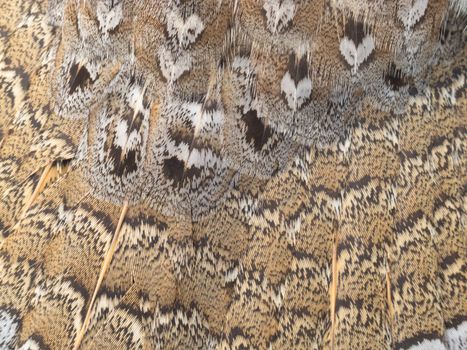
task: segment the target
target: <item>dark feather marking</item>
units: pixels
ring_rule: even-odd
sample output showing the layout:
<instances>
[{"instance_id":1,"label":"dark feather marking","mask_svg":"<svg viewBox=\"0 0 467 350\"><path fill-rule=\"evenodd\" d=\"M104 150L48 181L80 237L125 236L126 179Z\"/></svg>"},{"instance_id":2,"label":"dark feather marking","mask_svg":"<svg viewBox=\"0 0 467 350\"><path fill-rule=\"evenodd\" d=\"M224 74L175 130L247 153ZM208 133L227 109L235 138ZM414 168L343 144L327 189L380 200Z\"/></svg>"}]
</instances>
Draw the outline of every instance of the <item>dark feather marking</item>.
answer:
<instances>
[{"instance_id":1,"label":"dark feather marking","mask_svg":"<svg viewBox=\"0 0 467 350\"><path fill-rule=\"evenodd\" d=\"M353 18L349 19L345 26L345 33L346 37L353 41L356 47L362 42L366 35L364 28L364 26L362 22L355 22Z\"/></svg>"},{"instance_id":2,"label":"dark feather marking","mask_svg":"<svg viewBox=\"0 0 467 350\"><path fill-rule=\"evenodd\" d=\"M270 128L265 126L261 120L257 116L257 110L250 110L245 114L243 115L241 119L245 124L247 128L246 133L246 138L249 143L253 142L256 151L261 151L262 147L268 140L271 136L272 132Z\"/></svg>"},{"instance_id":3,"label":"dark feather marking","mask_svg":"<svg viewBox=\"0 0 467 350\"><path fill-rule=\"evenodd\" d=\"M387 72L384 77L384 78L386 82L393 90L397 91L402 87L406 86L408 84L407 83L403 74L402 73L401 69L398 69L394 63L391 63L388 68Z\"/></svg>"},{"instance_id":4,"label":"dark feather marking","mask_svg":"<svg viewBox=\"0 0 467 350\"><path fill-rule=\"evenodd\" d=\"M308 76L308 64L306 55L303 55L297 62L297 58L294 52L289 56L288 71L295 84L295 86L297 86L299 82Z\"/></svg>"},{"instance_id":5,"label":"dark feather marking","mask_svg":"<svg viewBox=\"0 0 467 350\"><path fill-rule=\"evenodd\" d=\"M70 95L74 93L78 87L82 89L86 86L91 82L92 82L91 77L89 72L84 65L78 68L78 64L74 63L70 69L69 92Z\"/></svg>"},{"instance_id":6,"label":"dark feather marking","mask_svg":"<svg viewBox=\"0 0 467 350\"><path fill-rule=\"evenodd\" d=\"M174 187L181 187L182 183L183 183L184 167L184 162L180 160L175 156L172 157L164 160L163 170L166 177L173 180L173 183Z\"/></svg>"}]
</instances>

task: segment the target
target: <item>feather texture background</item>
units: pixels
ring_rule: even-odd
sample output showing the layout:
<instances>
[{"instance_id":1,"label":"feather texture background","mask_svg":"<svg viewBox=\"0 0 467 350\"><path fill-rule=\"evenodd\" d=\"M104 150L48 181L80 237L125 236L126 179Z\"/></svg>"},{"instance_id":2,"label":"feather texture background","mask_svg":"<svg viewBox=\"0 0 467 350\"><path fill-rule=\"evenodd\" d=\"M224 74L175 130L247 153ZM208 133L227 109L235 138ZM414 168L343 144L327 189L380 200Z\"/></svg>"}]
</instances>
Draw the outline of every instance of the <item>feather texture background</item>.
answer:
<instances>
[{"instance_id":1,"label":"feather texture background","mask_svg":"<svg viewBox=\"0 0 467 350\"><path fill-rule=\"evenodd\" d=\"M438 349L467 350L467 241L466 237L467 121L466 43L467 9L466 0L205 0L0 0L0 297L0 349Z\"/></svg>"}]
</instances>

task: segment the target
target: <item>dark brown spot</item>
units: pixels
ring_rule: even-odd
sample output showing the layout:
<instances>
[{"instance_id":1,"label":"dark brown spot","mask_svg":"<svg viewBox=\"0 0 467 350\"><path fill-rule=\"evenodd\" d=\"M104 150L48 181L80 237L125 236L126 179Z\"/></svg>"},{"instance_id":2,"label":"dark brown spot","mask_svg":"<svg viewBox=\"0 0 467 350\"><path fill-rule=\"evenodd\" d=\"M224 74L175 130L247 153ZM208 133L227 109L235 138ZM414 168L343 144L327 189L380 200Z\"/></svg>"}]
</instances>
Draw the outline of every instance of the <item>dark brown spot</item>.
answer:
<instances>
[{"instance_id":1,"label":"dark brown spot","mask_svg":"<svg viewBox=\"0 0 467 350\"><path fill-rule=\"evenodd\" d=\"M439 333L435 331L433 332L422 332L413 337L409 338L397 343L395 347L395 348L400 349L406 349L410 348L415 345L419 345L424 341L431 341L442 338L442 334ZM415 306L417 305L412 305Z\"/></svg>"},{"instance_id":2,"label":"dark brown spot","mask_svg":"<svg viewBox=\"0 0 467 350\"><path fill-rule=\"evenodd\" d=\"M182 186L184 173L184 162L180 160L175 156L172 157L164 160L163 171L165 176L168 178L173 180L173 186L176 187L180 188Z\"/></svg>"},{"instance_id":3,"label":"dark brown spot","mask_svg":"<svg viewBox=\"0 0 467 350\"><path fill-rule=\"evenodd\" d=\"M208 99L203 104L203 111L207 112L205 113L214 112L219 109L219 106L217 101L216 100Z\"/></svg>"},{"instance_id":4,"label":"dark brown spot","mask_svg":"<svg viewBox=\"0 0 467 350\"><path fill-rule=\"evenodd\" d=\"M187 145L191 145L194 139L194 129L191 128L187 130L175 129L177 130L171 130L170 129L169 134L171 138L175 143L178 146L183 143Z\"/></svg>"},{"instance_id":5,"label":"dark brown spot","mask_svg":"<svg viewBox=\"0 0 467 350\"><path fill-rule=\"evenodd\" d=\"M138 150L137 150L131 149L133 150L128 151L125 156L123 160L122 169L123 167L122 174L126 174L135 172L138 170L137 161L139 161L138 157L140 157L140 154Z\"/></svg>"},{"instance_id":6,"label":"dark brown spot","mask_svg":"<svg viewBox=\"0 0 467 350\"><path fill-rule=\"evenodd\" d=\"M140 132L144 119L144 114L140 111L139 110L135 116L134 117L134 113L133 109L130 109L127 114L126 117L127 122L129 126L127 133L129 134L134 131Z\"/></svg>"},{"instance_id":7,"label":"dark brown spot","mask_svg":"<svg viewBox=\"0 0 467 350\"><path fill-rule=\"evenodd\" d=\"M30 81L28 73L20 66L19 66L15 68L15 73L20 77L20 81L22 89L25 91L27 91L28 90L30 85Z\"/></svg>"},{"instance_id":8,"label":"dark brown spot","mask_svg":"<svg viewBox=\"0 0 467 350\"><path fill-rule=\"evenodd\" d=\"M119 177L125 176L138 170L138 164L141 162L142 158L141 152L139 148L133 149L129 149L125 146L123 147L115 145L116 130L111 131L115 126L113 123L107 130L108 137L106 139L104 145L104 151L110 164L113 166L109 172ZM128 108L122 118L126 123L128 127L127 133L128 135L135 131L139 133L141 132L141 128L144 121L144 117L143 113L139 112L134 116L134 109ZM120 109L113 110L113 113L118 115L120 113Z\"/></svg>"},{"instance_id":9,"label":"dark brown spot","mask_svg":"<svg viewBox=\"0 0 467 350\"><path fill-rule=\"evenodd\" d=\"M408 90L409 94L409 95L414 97L418 95L418 90L416 86L411 85Z\"/></svg>"},{"instance_id":10,"label":"dark brown spot","mask_svg":"<svg viewBox=\"0 0 467 350\"><path fill-rule=\"evenodd\" d=\"M185 174L186 178L190 179L197 178L201 176L201 169L195 166L191 166L191 167L185 170Z\"/></svg>"},{"instance_id":11,"label":"dark brown spot","mask_svg":"<svg viewBox=\"0 0 467 350\"><path fill-rule=\"evenodd\" d=\"M241 119L245 124L247 128L246 133L246 138L249 143L253 142L256 151L259 152L267 141L272 136L272 132L270 128L265 126L261 120L257 116L257 110L250 110L245 114L243 115Z\"/></svg>"},{"instance_id":12,"label":"dark brown spot","mask_svg":"<svg viewBox=\"0 0 467 350\"><path fill-rule=\"evenodd\" d=\"M393 90L397 91L402 87L403 87L408 84L407 83L401 69L398 69L394 63L391 63L389 66L384 78L386 82Z\"/></svg>"},{"instance_id":13,"label":"dark brown spot","mask_svg":"<svg viewBox=\"0 0 467 350\"><path fill-rule=\"evenodd\" d=\"M289 55L288 71L295 84L295 86L297 86L299 82L303 79L308 77L308 64L306 55L303 55L298 61L295 53L293 53Z\"/></svg>"},{"instance_id":14,"label":"dark brown spot","mask_svg":"<svg viewBox=\"0 0 467 350\"><path fill-rule=\"evenodd\" d=\"M362 42L366 35L364 26L362 22L357 22L352 18L350 18L347 22L345 26L345 36L354 42L355 46L358 47L358 45Z\"/></svg>"},{"instance_id":15,"label":"dark brown spot","mask_svg":"<svg viewBox=\"0 0 467 350\"><path fill-rule=\"evenodd\" d=\"M80 90L81 89L93 82L91 79L90 73L89 72L84 65L79 67L77 63L74 63L70 69L69 92L69 94L73 94L79 86Z\"/></svg>"},{"instance_id":16,"label":"dark brown spot","mask_svg":"<svg viewBox=\"0 0 467 350\"><path fill-rule=\"evenodd\" d=\"M122 149L121 147L110 144L110 150L108 153L108 157L111 161L111 163L113 167L110 171L111 174L114 174L120 177L123 175L123 168L121 163L122 155Z\"/></svg>"}]
</instances>

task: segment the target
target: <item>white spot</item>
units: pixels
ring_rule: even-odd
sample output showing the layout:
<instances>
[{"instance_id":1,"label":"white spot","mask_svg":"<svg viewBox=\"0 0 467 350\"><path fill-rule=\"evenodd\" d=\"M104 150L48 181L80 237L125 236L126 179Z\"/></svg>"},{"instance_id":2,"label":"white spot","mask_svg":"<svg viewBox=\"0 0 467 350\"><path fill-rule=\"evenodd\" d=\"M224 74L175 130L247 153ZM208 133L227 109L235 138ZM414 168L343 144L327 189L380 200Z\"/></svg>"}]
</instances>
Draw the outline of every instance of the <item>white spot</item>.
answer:
<instances>
[{"instance_id":1,"label":"white spot","mask_svg":"<svg viewBox=\"0 0 467 350\"><path fill-rule=\"evenodd\" d=\"M282 306L285 293L285 288L283 284L281 284L278 291L272 291L271 296L274 303L277 309L280 309Z\"/></svg>"},{"instance_id":2,"label":"white spot","mask_svg":"<svg viewBox=\"0 0 467 350\"><path fill-rule=\"evenodd\" d=\"M114 310L120 301L120 298L117 296L109 296L105 294L103 294L96 300L95 305L95 307L92 316L93 319L102 319L103 315L104 317L107 312Z\"/></svg>"},{"instance_id":3,"label":"white spot","mask_svg":"<svg viewBox=\"0 0 467 350\"><path fill-rule=\"evenodd\" d=\"M85 130L82 135L79 142L75 158L77 161L81 161L85 159L87 155L88 151L88 145L87 141L88 139L88 135L87 128L85 128Z\"/></svg>"},{"instance_id":4,"label":"white spot","mask_svg":"<svg viewBox=\"0 0 467 350\"><path fill-rule=\"evenodd\" d=\"M14 343L18 329L18 321L15 315L10 313L5 310L0 310L0 349L8 349L13 348Z\"/></svg>"},{"instance_id":5,"label":"white spot","mask_svg":"<svg viewBox=\"0 0 467 350\"><path fill-rule=\"evenodd\" d=\"M349 152L351 144L351 138L349 135L344 141L344 143L339 143L338 146L340 151L343 152L344 156Z\"/></svg>"},{"instance_id":6,"label":"white spot","mask_svg":"<svg viewBox=\"0 0 467 350\"><path fill-rule=\"evenodd\" d=\"M37 342L32 339L28 339L18 350L41 350L40 346Z\"/></svg>"},{"instance_id":7,"label":"white spot","mask_svg":"<svg viewBox=\"0 0 467 350\"><path fill-rule=\"evenodd\" d=\"M449 0L450 6L454 13L456 13L459 18L462 14L467 14L467 4L466 0Z\"/></svg>"},{"instance_id":8,"label":"white spot","mask_svg":"<svg viewBox=\"0 0 467 350\"><path fill-rule=\"evenodd\" d=\"M238 277L239 271L237 266L236 266L232 269L230 269L226 272L225 277L225 282L228 283L234 282L237 278Z\"/></svg>"},{"instance_id":9,"label":"white spot","mask_svg":"<svg viewBox=\"0 0 467 350\"><path fill-rule=\"evenodd\" d=\"M163 75L167 81L173 82L177 80L184 73L191 70L192 66L192 59L191 55L187 52L183 52L174 57L170 51L164 47L160 47L158 54L160 66Z\"/></svg>"},{"instance_id":10,"label":"white spot","mask_svg":"<svg viewBox=\"0 0 467 350\"><path fill-rule=\"evenodd\" d=\"M401 20L407 29L411 29L421 18L424 14L426 10L428 4L428 0L405 0L399 2L399 6L397 14L399 19Z\"/></svg>"},{"instance_id":11,"label":"white spot","mask_svg":"<svg viewBox=\"0 0 467 350\"><path fill-rule=\"evenodd\" d=\"M269 30L273 33L277 33L286 28L288 24L293 18L295 14L295 5L293 0L266 0L263 7L266 12L267 22L267 26Z\"/></svg>"},{"instance_id":12,"label":"white spot","mask_svg":"<svg viewBox=\"0 0 467 350\"><path fill-rule=\"evenodd\" d=\"M60 222L60 224L65 224L70 223L73 221L74 217L73 211L65 209L65 205L62 203L61 203L58 208L58 218Z\"/></svg>"},{"instance_id":13,"label":"white spot","mask_svg":"<svg viewBox=\"0 0 467 350\"><path fill-rule=\"evenodd\" d=\"M99 29L106 34L117 27L121 21L123 17L123 1L117 4L112 7L109 1L100 1L97 6L97 18L99 22Z\"/></svg>"},{"instance_id":14,"label":"white spot","mask_svg":"<svg viewBox=\"0 0 467 350\"><path fill-rule=\"evenodd\" d=\"M460 350L467 349L467 321L464 321L456 327L452 328L446 330L443 339L444 343L446 344L449 350Z\"/></svg>"},{"instance_id":15,"label":"white spot","mask_svg":"<svg viewBox=\"0 0 467 350\"><path fill-rule=\"evenodd\" d=\"M193 148L188 158L187 163L187 168L194 166L198 168L205 166L213 165L223 163L219 159L212 151L208 149L204 149L204 148L199 150L195 148Z\"/></svg>"},{"instance_id":16,"label":"white spot","mask_svg":"<svg viewBox=\"0 0 467 350\"><path fill-rule=\"evenodd\" d=\"M302 221L300 216L286 224L285 227L287 235L288 240L294 245L296 244L296 237L297 233L299 233L301 229L301 223Z\"/></svg>"},{"instance_id":17,"label":"white spot","mask_svg":"<svg viewBox=\"0 0 467 350\"><path fill-rule=\"evenodd\" d=\"M201 131L211 131L216 128L223 124L223 114L221 111L217 110L206 112L202 110L202 104L196 103L188 103L183 105L187 110L189 112L191 121L194 126L195 137Z\"/></svg>"},{"instance_id":18,"label":"white spot","mask_svg":"<svg viewBox=\"0 0 467 350\"><path fill-rule=\"evenodd\" d=\"M355 74L359 67L369 56L375 47L373 38L368 34L356 48L354 41L346 37L341 40L340 47L340 51L346 60L348 64L353 67L353 71Z\"/></svg>"},{"instance_id":19,"label":"white spot","mask_svg":"<svg viewBox=\"0 0 467 350\"><path fill-rule=\"evenodd\" d=\"M133 112L133 119L137 117L140 112L143 116L142 126L139 130L135 128L129 135L128 132L129 126L128 121L122 120L119 121L116 128L116 137L115 144L125 150L132 150L140 148L140 146L144 149L144 144L147 138L148 126L148 120L149 112L148 108L144 106L143 99L144 101L145 88L138 85L133 85L129 91L127 97L127 101Z\"/></svg>"},{"instance_id":20,"label":"white spot","mask_svg":"<svg viewBox=\"0 0 467 350\"><path fill-rule=\"evenodd\" d=\"M336 214L336 216L339 216L342 204L340 199L332 199L331 203L334 210Z\"/></svg>"},{"instance_id":21,"label":"white spot","mask_svg":"<svg viewBox=\"0 0 467 350\"><path fill-rule=\"evenodd\" d=\"M170 154L173 154L177 156L177 158L185 162L187 161L190 154L190 145L189 145L185 143L180 143L177 148L172 142L168 143L167 144L167 149Z\"/></svg>"},{"instance_id":22,"label":"white spot","mask_svg":"<svg viewBox=\"0 0 467 350\"><path fill-rule=\"evenodd\" d=\"M182 48L186 48L190 44L194 42L204 29L204 25L201 19L197 14L193 14L184 21L182 17L178 13L171 11L167 16L167 30L170 36L176 36L178 40L179 44Z\"/></svg>"},{"instance_id":23,"label":"white spot","mask_svg":"<svg viewBox=\"0 0 467 350\"><path fill-rule=\"evenodd\" d=\"M115 145L120 147L124 149L126 144L127 144L128 137L127 133L128 127L127 122L124 120L120 120L117 125L115 133L116 133L114 143Z\"/></svg>"},{"instance_id":24,"label":"white spot","mask_svg":"<svg viewBox=\"0 0 467 350\"><path fill-rule=\"evenodd\" d=\"M188 168L193 166L197 167L201 167L202 163L203 165L204 163L203 159L205 155L204 153L204 150L199 150L195 148L193 148L190 154L187 162L187 166Z\"/></svg>"},{"instance_id":25,"label":"white spot","mask_svg":"<svg viewBox=\"0 0 467 350\"><path fill-rule=\"evenodd\" d=\"M144 89L142 88L138 85L133 85L131 89L129 90L127 100L130 107L136 111L140 111L144 110L143 103L144 93Z\"/></svg>"},{"instance_id":26,"label":"white spot","mask_svg":"<svg viewBox=\"0 0 467 350\"><path fill-rule=\"evenodd\" d=\"M446 350L446 348L442 342L438 339L433 340L429 340L425 339L417 344L412 346L409 348L405 349L406 350ZM399 349L400 350L404 350L404 349Z\"/></svg>"},{"instance_id":27,"label":"white spot","mask_svg":"<svg viewBox=\"0 0 467 350\"><path fill-rule=\"evenodd\" d=\"M311 80L307 77L299 81L298 85L295 85L295 83L291 77L289 72L286 72L281 82L281 90L285 95L288 104L290 108L294 111L298 109L310 98L312 89L312 84Z\"/></svg>"},{"instance_id":28,"label":"white spot","mask_svg":"<svg viewBox=\"0 0 467 350\"><path fill-rule=\"evenodd\" d=\"M235 71L239 71L239 73L247 75L251 72L251 68L250 61L247 57L237 56L235 56L233 61L232 64L232 69Z\"/></svg>"}]
</instances>

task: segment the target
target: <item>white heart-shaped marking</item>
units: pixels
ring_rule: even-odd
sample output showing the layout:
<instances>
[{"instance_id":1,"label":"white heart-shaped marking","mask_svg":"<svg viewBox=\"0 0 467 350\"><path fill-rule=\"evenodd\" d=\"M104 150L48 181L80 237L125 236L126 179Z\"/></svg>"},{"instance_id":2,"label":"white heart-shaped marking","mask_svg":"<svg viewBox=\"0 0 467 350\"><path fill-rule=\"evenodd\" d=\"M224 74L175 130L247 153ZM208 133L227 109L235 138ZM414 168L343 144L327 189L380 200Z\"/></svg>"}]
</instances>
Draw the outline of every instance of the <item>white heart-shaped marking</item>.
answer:
<instances>
[{"instance_id":1,"label":"white heart-shaped marking","mask_svg":"<svg viewBox=\"0 0 467 350\"><path fill-rule=\"evenodd\" d=\"M306 77L300 80L297 85L296 85L289 72L287 71L283 78L281 82L281 90L284 94L288 104L291 109L295 111L301 107L309 98L311 96L312 88L312 83L310 78Z\"/></svg>"},{"instance_id":2,"label":"white heart-shaped marking","mask_svg":"<svg viewBox=\"0 0 467 350\"><path fill-rule=\"evenodd\" d=\"M279 0L266 0L264 4L263 8L266 12L267 22L267 26L269 30L273 33L277 33L284 29L287 25L293 18L295 14L295 5L293 0L287 0L283 1Z\"/></svg>"},{"instance_id":3,"label":"white heart-shaped marking","mask_svg":"<svg viewBox=\"0 0 467 350\"><path fill-rule=\"evenodd\" d=\"M193 14L188 17L184 22L183 18L176 12L172 11L167 15L167 30L170 36L176 36L178 40L179 45L184 48L194 42L204 29L204 25L201 19L197 14Z\"/></svg>"},{"instance_id":4,"label":"white heart-shaped marking","mask_svg":"<svg viewBox=\"0 0 467 350\"><path fill-rule=\"evenodd\" d=\"M397 14L399 19L402 21L406 29L411 29L421 18L424 14L427 8L428 4L428 0L405 0L400 2Z\"/></svg>"},{"instance_id":5,"label":"white heart-shaped marking","mask_svg":"<svg viewBox=\"0 0 467 350\"><path fill-rule=\"evenodd\" d=\"M340 51L350 66L351 65L353 68L353 72L355 73L360 65L367 59L375 47L373 38L368 34L356 48L354 41L346 37L341 40L340 47Z\"/></svg>"},{"instance_id":6,"label":"white heart-shaped marking","mask_svg":"<svg viewBox=\"0 0 467 350\"><path fill-rule=\"evenodd\" d=\"M167 81L173 82L177 80L182 74L192 69L192 59L191 55L187 52L180 53L179 56L175 57L173 56L172 52L164 47L161 47L158 53L160 68L164 77L165 77Z\"/></svg>"}]
</instances>

